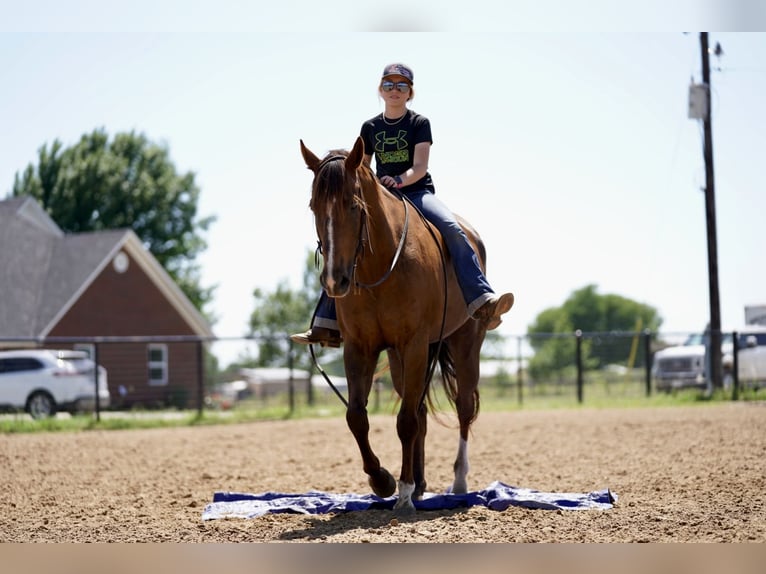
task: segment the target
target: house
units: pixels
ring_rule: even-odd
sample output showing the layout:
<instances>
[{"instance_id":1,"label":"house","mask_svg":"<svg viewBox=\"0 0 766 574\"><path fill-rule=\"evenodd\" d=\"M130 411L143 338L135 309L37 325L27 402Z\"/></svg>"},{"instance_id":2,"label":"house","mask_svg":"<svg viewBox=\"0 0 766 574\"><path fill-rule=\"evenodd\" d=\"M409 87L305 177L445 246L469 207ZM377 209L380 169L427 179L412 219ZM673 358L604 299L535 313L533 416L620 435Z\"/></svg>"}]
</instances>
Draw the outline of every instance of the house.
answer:
<instances>
[{"instance_id":1,"label":"house","mask_svg":"<svg viewBox=\"0 0 766 574\"><path fill-rule=\"evenodd\" d=\"M239 372L243 380L247 383L253 397L263 399L287 392L291 383L295 392L306 393L312 378L309 371L295 369L272 367L274 368L242 368Z\"/></svg>"},{"instance_id":2,"label":"house","mask_svg":"<svg viewBox=\"0 0 766 574\"><path fill-rule=\"evenodd\" d=\"M249 395L259 399L265 399L289 392L291 385L294 393L308 394L310 385L312 393L331 393L332 390L323 377L313 376L311 372L306 370L275 367L259 367L257 368L241 368L239 371L242 381L246 383ZM347 381L345 377L327 376L339 392L347 394Z\"/></svg>"},{"instance_id":3,"label":"house","mask_svg":"<svg viewBox=\"0 0 766 574\"><path fill-rule=\"evenodd\" d=\"M204 360L201 341L213 338L211 327L131 229L68 234L63 232L32 197L18 197L0 201L0 348L37 347L86 349L107 369L112 404L118 406L154 406L162 404L191 407L199 404Z\"/></svg>"}]
</instances>

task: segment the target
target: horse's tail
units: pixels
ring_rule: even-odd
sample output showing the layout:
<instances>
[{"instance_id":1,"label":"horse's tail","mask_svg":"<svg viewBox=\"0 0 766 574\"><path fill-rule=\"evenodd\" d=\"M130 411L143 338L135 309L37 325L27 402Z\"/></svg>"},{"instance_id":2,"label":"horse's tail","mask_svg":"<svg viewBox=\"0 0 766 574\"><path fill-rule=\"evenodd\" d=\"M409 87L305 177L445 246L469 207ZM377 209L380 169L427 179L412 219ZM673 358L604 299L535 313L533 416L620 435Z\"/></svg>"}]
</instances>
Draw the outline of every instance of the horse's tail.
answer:
<instances>
[{"instance_id":1,"label":"horse's tail","mask_svg":"<svg viewBox=\"0 0 766 574\"><path fill-rule=\"evenodd\" d=\"M438 361L440 369L443 387L448 400L454 409L456 406L456 401L458 393L458 381L453 357L449 350L448 346L444 344L434 343L429 346L429 365L434 360L434 356L438 351ZM480 404L480 397L477 385L473 391L473 399L474 409L469 424L474 422L479 414ZM437 412L433 404L433 387L429 383L428 404L428 410L433 413Z\"/></svg>"}]
</instances>

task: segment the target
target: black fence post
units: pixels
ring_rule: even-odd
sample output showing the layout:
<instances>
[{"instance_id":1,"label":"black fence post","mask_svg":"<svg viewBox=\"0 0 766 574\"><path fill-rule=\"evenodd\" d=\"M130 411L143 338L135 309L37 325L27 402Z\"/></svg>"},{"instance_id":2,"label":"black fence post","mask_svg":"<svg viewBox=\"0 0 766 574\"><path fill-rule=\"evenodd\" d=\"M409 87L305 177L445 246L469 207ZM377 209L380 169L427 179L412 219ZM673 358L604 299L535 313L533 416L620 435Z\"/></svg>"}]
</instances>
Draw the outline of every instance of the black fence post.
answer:
<instances>
[{"instance_id":1,"label":"black fence post","mask_svg":"<svg viewBox=\"0 0 766 574\"><path fill-rule=\"evenodd\" d=\"M373 382L374 400L373 406L374 412L379 412L381 404L381 394L382 382L380 378L375 378Z\"/></svg>"},{"instance_id":2,"label":"black fence post","mask_svg":"<svg viewBox=\"0 0 766 574\"><path fill-rule=\"evenodd\" d=\"M651 397L651 368L652 364L651 349L651 332L647 328L644 332L645 369L645 374L646 396Z\"/></svg>"},{"instance_id":3,"label":"black fence post","mask_svg":"<svg viewBox=\"0 0 766 574\"><path fill-rule=\"evenodd\" d=\"M521 405L523 404L523 375L522 356L522 352L521 348L522 344L522 338L520 335L517 339L517 382L518 404Z\"/></svg>"},{"instance_id":4,"label":"black fence post","mask_svg":"<svg viewBox=\"0 0 766 574\"><path fill-rule=\"evenodd\" d=\"M312 385L313 377L311 371L309 371L309 377L307 383L307 403L310 407L315 405L315 394L313 384ZM289 342L289 348L290 364L293 365L294 349L294 342L288 338Z\"/></svg>"},{"instance_id":5,"label":"black fence post","mask_svg":"<svg viewBox=\"0 0 766 574\"><path fill-rule=\"evenodd\" d=\"M738 359L739 347L738 334L735 330L732 335L732 351L733 355L732 374L733 379L732 384L733 387L732 392L732 400L739 400L739 392Z\"/></svg>"},{"instance_id":6,"label":"black fence post","mask_svg":"<svg viewBox=\"0 0 766 574\"><path fill-rule=\"evenodd\" d=\"M93 348L93 355L92 359L94 363L95 396L95 409L96 421L100 423L100 414L101 408L100 404L99 381L99 360L98 343L94 343Z\"/></svg>"},{"instance_id":7,"label":"black fence post","mask_svg":"<svg viewBox=\"0 0 766 574\"><path fill-rule=\"evenodd\" d=\"M289 410L291 416L294 413L295 407L294 371L293 346L292 340L289 340L288 359L288 367L289 371L288 382L288 388ZM309 384L310 386L310 379Z\"/></svg>"},{"instance_id":8,"label":"black fence post","mask_svg":"<svg viewBox=\"0 0 766 574\"><path fill-rule=\"evenodd\" d=\"M197 409L198 417L202 417L203 413L204 399L204 361L203 344L201 340L197 342L196 352L197 350L197 384L198 388L197 397Z\"/></svg>"},{"instance_id":9,"label":"black fence post","mask_svg":"<svg viewBox=\"0 0 766 574\"><path fill-rule=\"evenodd\" d=\"M578 403L582 404L583 400L583 376L582 353L582 331L578 328L575 332L576 342L576 356L577 378L577 397Z\"/></svg>"}]
</instances>

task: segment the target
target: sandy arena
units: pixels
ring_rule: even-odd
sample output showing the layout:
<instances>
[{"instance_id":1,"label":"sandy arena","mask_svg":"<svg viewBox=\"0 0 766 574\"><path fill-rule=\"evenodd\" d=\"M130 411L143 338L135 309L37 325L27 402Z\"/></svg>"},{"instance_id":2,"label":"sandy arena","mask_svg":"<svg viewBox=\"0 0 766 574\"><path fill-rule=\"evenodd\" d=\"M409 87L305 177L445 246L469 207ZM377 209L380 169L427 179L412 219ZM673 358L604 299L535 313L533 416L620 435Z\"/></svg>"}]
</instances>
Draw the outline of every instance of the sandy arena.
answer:
<instances>
[{"instance_id":1,"label":"sandy arena","mask_svg":"<svg viewBox=\"0 0 766 574\"><path fill-rule=\"evenodd\" d=\"M0 542L639 542L766 542L766 404L734 403L702 406L600 410L588 409L479 414L470 445L471 463L468 488L479 491L494 481L546 491L583 492L609 488L620 497L613 510L551 511L513 508L500 512L481 507L459 510L420 512L413 517L394 520L392 512L380 510L316 516L277 513L254 519L201 520L202 511L216 490L305 492L312 489L340 493L369 493L356 445L342 418L258 423L193 428L0 435ZM457 445L457 430L430 419L426 472L430 491L442 491L451 483L451 468ZM371 439L383 463L396 475L400 462L393 415L376 415L371 420Z\"/></svg>"}]
</instances>

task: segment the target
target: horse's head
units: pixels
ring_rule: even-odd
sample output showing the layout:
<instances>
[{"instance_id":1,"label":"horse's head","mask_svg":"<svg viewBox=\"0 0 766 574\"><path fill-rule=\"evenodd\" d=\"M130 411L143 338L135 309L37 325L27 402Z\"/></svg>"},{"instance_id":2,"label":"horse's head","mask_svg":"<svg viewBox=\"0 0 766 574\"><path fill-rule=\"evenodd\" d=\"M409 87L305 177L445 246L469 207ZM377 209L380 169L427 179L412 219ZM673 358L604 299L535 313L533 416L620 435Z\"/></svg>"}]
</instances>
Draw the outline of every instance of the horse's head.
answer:
<instances>
[{"instance_id":1,"label":"horse's head","mask_svg":"<svg viewBox=\"0 0 766 574\"><path fill-rule=\"evenodd\" d=\"M363 139L359 138L350 152L343 150L332 151L321 160L301 142L301 151L307 166L314 174L310 207L314 215L316 229L324 259L320 282L330 297L342 297L348 294L353 282L355 262L362 249L362 237L365 227L366 207L362 193L363 180L372 180L372 174L361 168L364 156Z\"/></svg>"}]
</instances>

